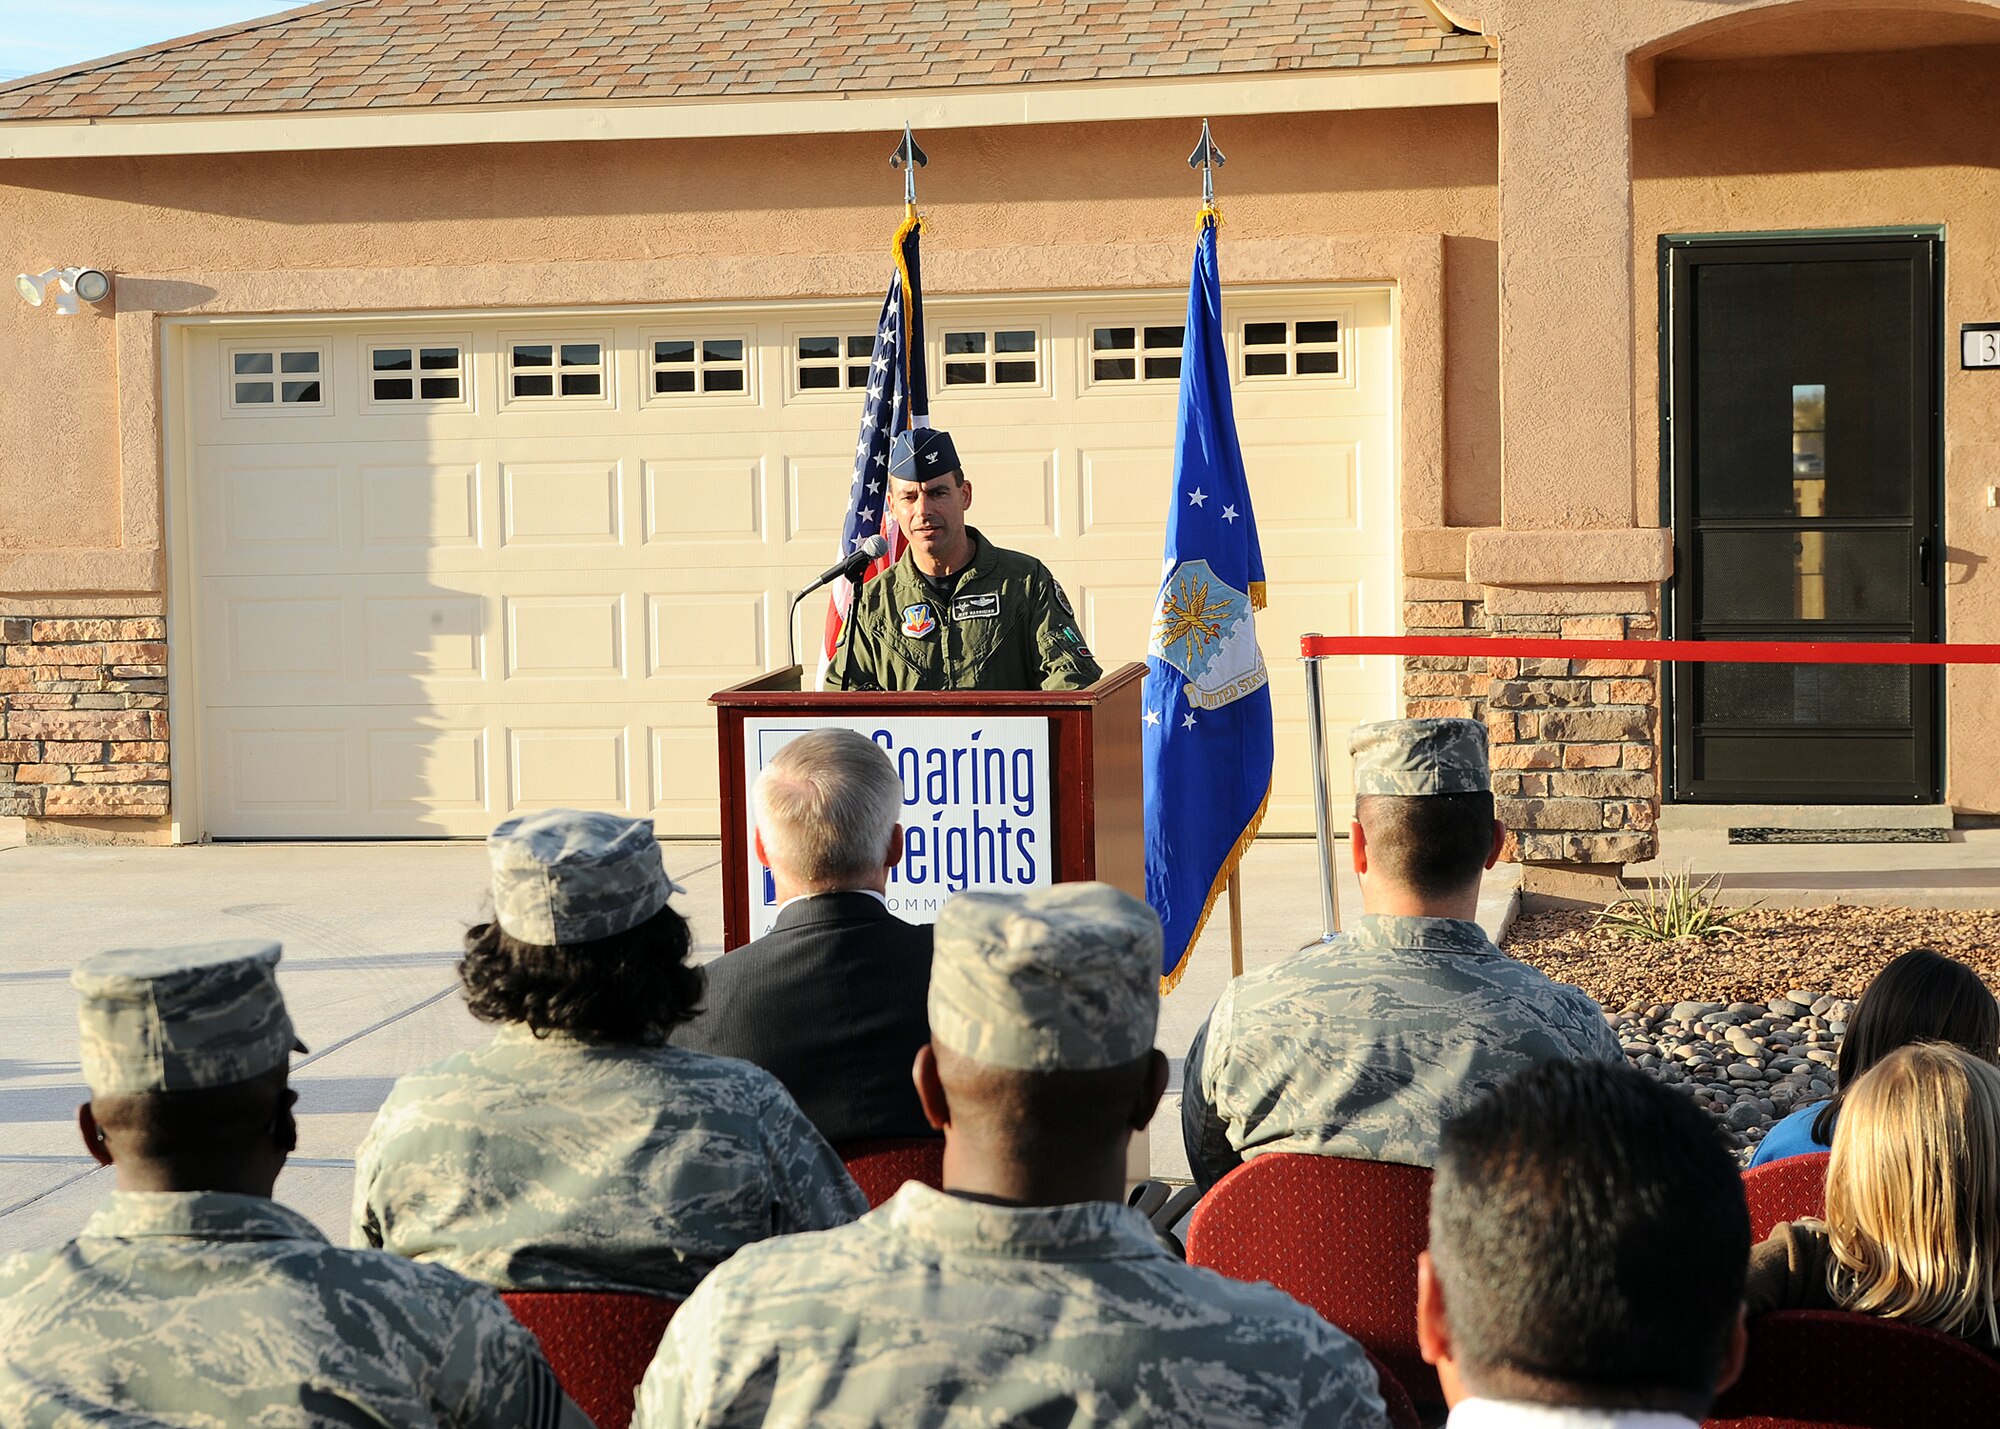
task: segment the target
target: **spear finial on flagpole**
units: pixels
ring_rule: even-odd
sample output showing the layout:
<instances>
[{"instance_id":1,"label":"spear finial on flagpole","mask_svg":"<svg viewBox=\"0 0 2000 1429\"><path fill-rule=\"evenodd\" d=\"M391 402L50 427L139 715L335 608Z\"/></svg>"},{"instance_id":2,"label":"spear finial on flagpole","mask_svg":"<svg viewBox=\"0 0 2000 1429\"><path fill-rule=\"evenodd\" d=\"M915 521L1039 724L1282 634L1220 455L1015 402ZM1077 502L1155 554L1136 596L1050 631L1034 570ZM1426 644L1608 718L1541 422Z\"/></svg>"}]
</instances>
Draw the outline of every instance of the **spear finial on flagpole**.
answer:
<instances>
[{"instance_id":1,"label":"spear finial on flagpole","mask_svg":"<svg viewBox=\"0 0 2000 1429\"><path fill-rule=\"evenodd\" d=\"M927 165L927 154L915 143L910 126L906 123L902 142L891 156L890 163L892 168L904 171L906 207L914 214L915 202L915 190L914 175L916 169Z\"/></svg>"},{"instance_id":2,"label":"spear finial on flagpole","mask_svg":"<svg viewBox=\"0 0 2000 1429\"><path fill-rule=\"evenodd\" d=\"M1220 213L1215 204L1213 175L1215 169L1221 167L1226 161L1225 155L1212 142L1208 120L1204 118L1199 142L1189 157L1189 167L1201 170L1203 183L1203 207L1200 216L1204 222L1211 218L1220 221Z\"/></svg>"}]
</instances>

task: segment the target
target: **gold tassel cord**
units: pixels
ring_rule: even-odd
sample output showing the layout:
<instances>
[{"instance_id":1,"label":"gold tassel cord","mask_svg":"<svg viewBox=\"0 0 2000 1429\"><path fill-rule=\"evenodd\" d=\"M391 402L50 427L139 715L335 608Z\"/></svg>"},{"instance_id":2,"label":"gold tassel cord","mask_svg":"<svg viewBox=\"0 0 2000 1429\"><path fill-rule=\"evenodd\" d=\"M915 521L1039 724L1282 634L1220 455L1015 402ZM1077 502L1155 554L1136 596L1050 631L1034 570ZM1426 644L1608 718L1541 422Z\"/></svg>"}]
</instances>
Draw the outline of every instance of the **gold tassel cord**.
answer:
<instances>
[{"instance_id":1,"label":"gold tassel cord","mask_svg":"<svg viewBox=\"0 0 2000 1429\"><path fill-rule=\"evenodd\" d=\"M1211 224L1219 228L1224 221L1223 214L1219 206L1211 202L1204 205L1198 215L1198 230L1207 228Z\"/></svg>"},{"instance_id":2,"label":"gold tassel cord","mask_svg":"<svg viewBox=\"0 0 2000 1429\"><path fill-rule=\"evenodd\" d=\"M1160 981L1161 996L1167 996L1177 987L1191 963L1192 954L1219 897L1225 891L1229 879L1236 871L1249 845L1255 838L1267 811L1272 785L1268 783L1262 800L1215 877L1201 913L1179 962L1171 973L1163 975Z\"/></svg>"},{"instance_id":3,"label":"gold tassel cord","mask_svg":"<svg viewBox=\"0 0 2000 1429\"><path fill-rule=\"evenodd\" d=\"M1260 611L1266 608L1267 602L1267 587L1265 581L1251 581L1249 588L1249 597L1252 611Z\"/></svg>"},{"instance_id":4,"label":"gold tassel cord","mask_svg":"<svg viewBox=\"0 0 2000 1429\"><path fill-rule=\"evenodd\" d=\"M905 217L892 240L892 251L900 281L904 305L903 331L906 338L911 331L912 284L904 254L904 241L913 232L920 232L923 224L914 204L907 204ZM905 340L902 344L904 392L912 392L910 364L912 359L911 343ZM905 413L912 429L915 424L916 415L913 402Z\"/></svg>"}]
</instances>

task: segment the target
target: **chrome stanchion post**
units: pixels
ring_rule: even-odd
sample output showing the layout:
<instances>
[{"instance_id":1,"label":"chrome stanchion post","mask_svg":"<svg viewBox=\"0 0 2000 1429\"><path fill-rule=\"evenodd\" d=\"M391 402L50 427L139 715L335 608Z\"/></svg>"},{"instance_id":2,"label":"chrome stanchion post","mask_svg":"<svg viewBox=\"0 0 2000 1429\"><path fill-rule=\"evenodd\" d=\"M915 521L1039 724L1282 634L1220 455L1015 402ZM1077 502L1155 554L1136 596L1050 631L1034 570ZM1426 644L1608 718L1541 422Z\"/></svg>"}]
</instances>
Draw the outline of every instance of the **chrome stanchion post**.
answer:
<instances>
[{"instance_id":1,"label":"chrome stanchion post","mask_svg":"<svg viewBox=\"0 0 2000 1429\"><path fill-rule=\"evenodd\" d=\"M1307 654L1300 658L1306 673L1306 716L1312 777L1313 799L1319 867L1322 915L1322 943L1334 940L1340 929L1335 849L1326 756L1320 656ZM1308 641L1317 638L1319 632L1310 632L1303 638Z\"/></svg>"}]
</instances>

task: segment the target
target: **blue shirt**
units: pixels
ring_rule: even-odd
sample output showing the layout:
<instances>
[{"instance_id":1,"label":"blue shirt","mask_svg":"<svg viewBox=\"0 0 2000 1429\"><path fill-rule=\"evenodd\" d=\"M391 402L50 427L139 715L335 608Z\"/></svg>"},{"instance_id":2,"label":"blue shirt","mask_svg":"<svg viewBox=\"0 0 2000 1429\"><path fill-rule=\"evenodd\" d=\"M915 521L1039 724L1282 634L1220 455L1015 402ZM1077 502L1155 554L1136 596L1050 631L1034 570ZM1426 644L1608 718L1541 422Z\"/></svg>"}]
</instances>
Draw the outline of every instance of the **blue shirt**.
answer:
<instances>
[{"instance_id":1,"label":"blue shirt","mask_svg":"<svg viewBox=\"0 0 2000 1429\"><path fill-rule=\"evenodd\" d=\"M1813 1124L1825 1107L1823 1100L1796 1110L1774 1124L1756 1148L1749 1164L1752 1168L1799 1155L1830 1151L1830 1142L1818 1140L1813 1133Z\"/></svg>"}]
</instances>

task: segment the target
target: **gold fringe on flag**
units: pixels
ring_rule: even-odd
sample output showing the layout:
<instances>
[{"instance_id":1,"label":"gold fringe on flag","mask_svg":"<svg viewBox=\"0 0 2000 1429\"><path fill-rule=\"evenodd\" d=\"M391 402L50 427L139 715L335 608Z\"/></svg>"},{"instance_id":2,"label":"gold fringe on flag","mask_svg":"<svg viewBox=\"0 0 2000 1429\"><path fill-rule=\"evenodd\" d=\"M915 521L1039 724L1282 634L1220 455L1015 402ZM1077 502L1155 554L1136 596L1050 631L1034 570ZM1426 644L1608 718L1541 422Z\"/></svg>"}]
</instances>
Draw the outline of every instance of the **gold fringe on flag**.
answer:
<instances>
[{"instance_id":1,"label":"gold fringe on flag","mask_svg":"<svg viewBox=\"0 0 2000 1429\"><path fill-rule=\"evenodd\" d=\"M1249 598L1253 612L1263 610L1267 604L1267 592L1266 581L1251 581L1249 588Z\"/></svg>"},{"instance_id":2,"label":"gold fringe on flag","mask_svg":"<svg viewBox=\"0 0 2000 1429\"><path fill-rule=\"evenodd\" d=\"M901 344L902 349L904 392L913 391L910 365L912 344L907 340L911 327L912 285L904 254L904 240L913 232L921 232L922 221L914 204L907 204L905 217L895 234L892 243L892 253L900 280L904 303L903 332L906 338ZM916 415L913 402L906 408L906 416L912 430L915 424Z\"/></svg>"},{"instance_id":3,"label":"gold fringe on flag","mask_svg":"<svg viewBox=\"0 0 2000 1429\"><path fill-rule=\"evenodd\" d=\"M1235 873L1250 843L1254 840L1267 811L1272 785L1268 784L1262 800L1215 877L1201 913L1179 962L1171 972L1162 976L1160 982L1161 996L1169 994L1178 986L1190 963L1192 954L1219 897L1225 890L1230 877Z\"/></svg>"}]
</instances>

